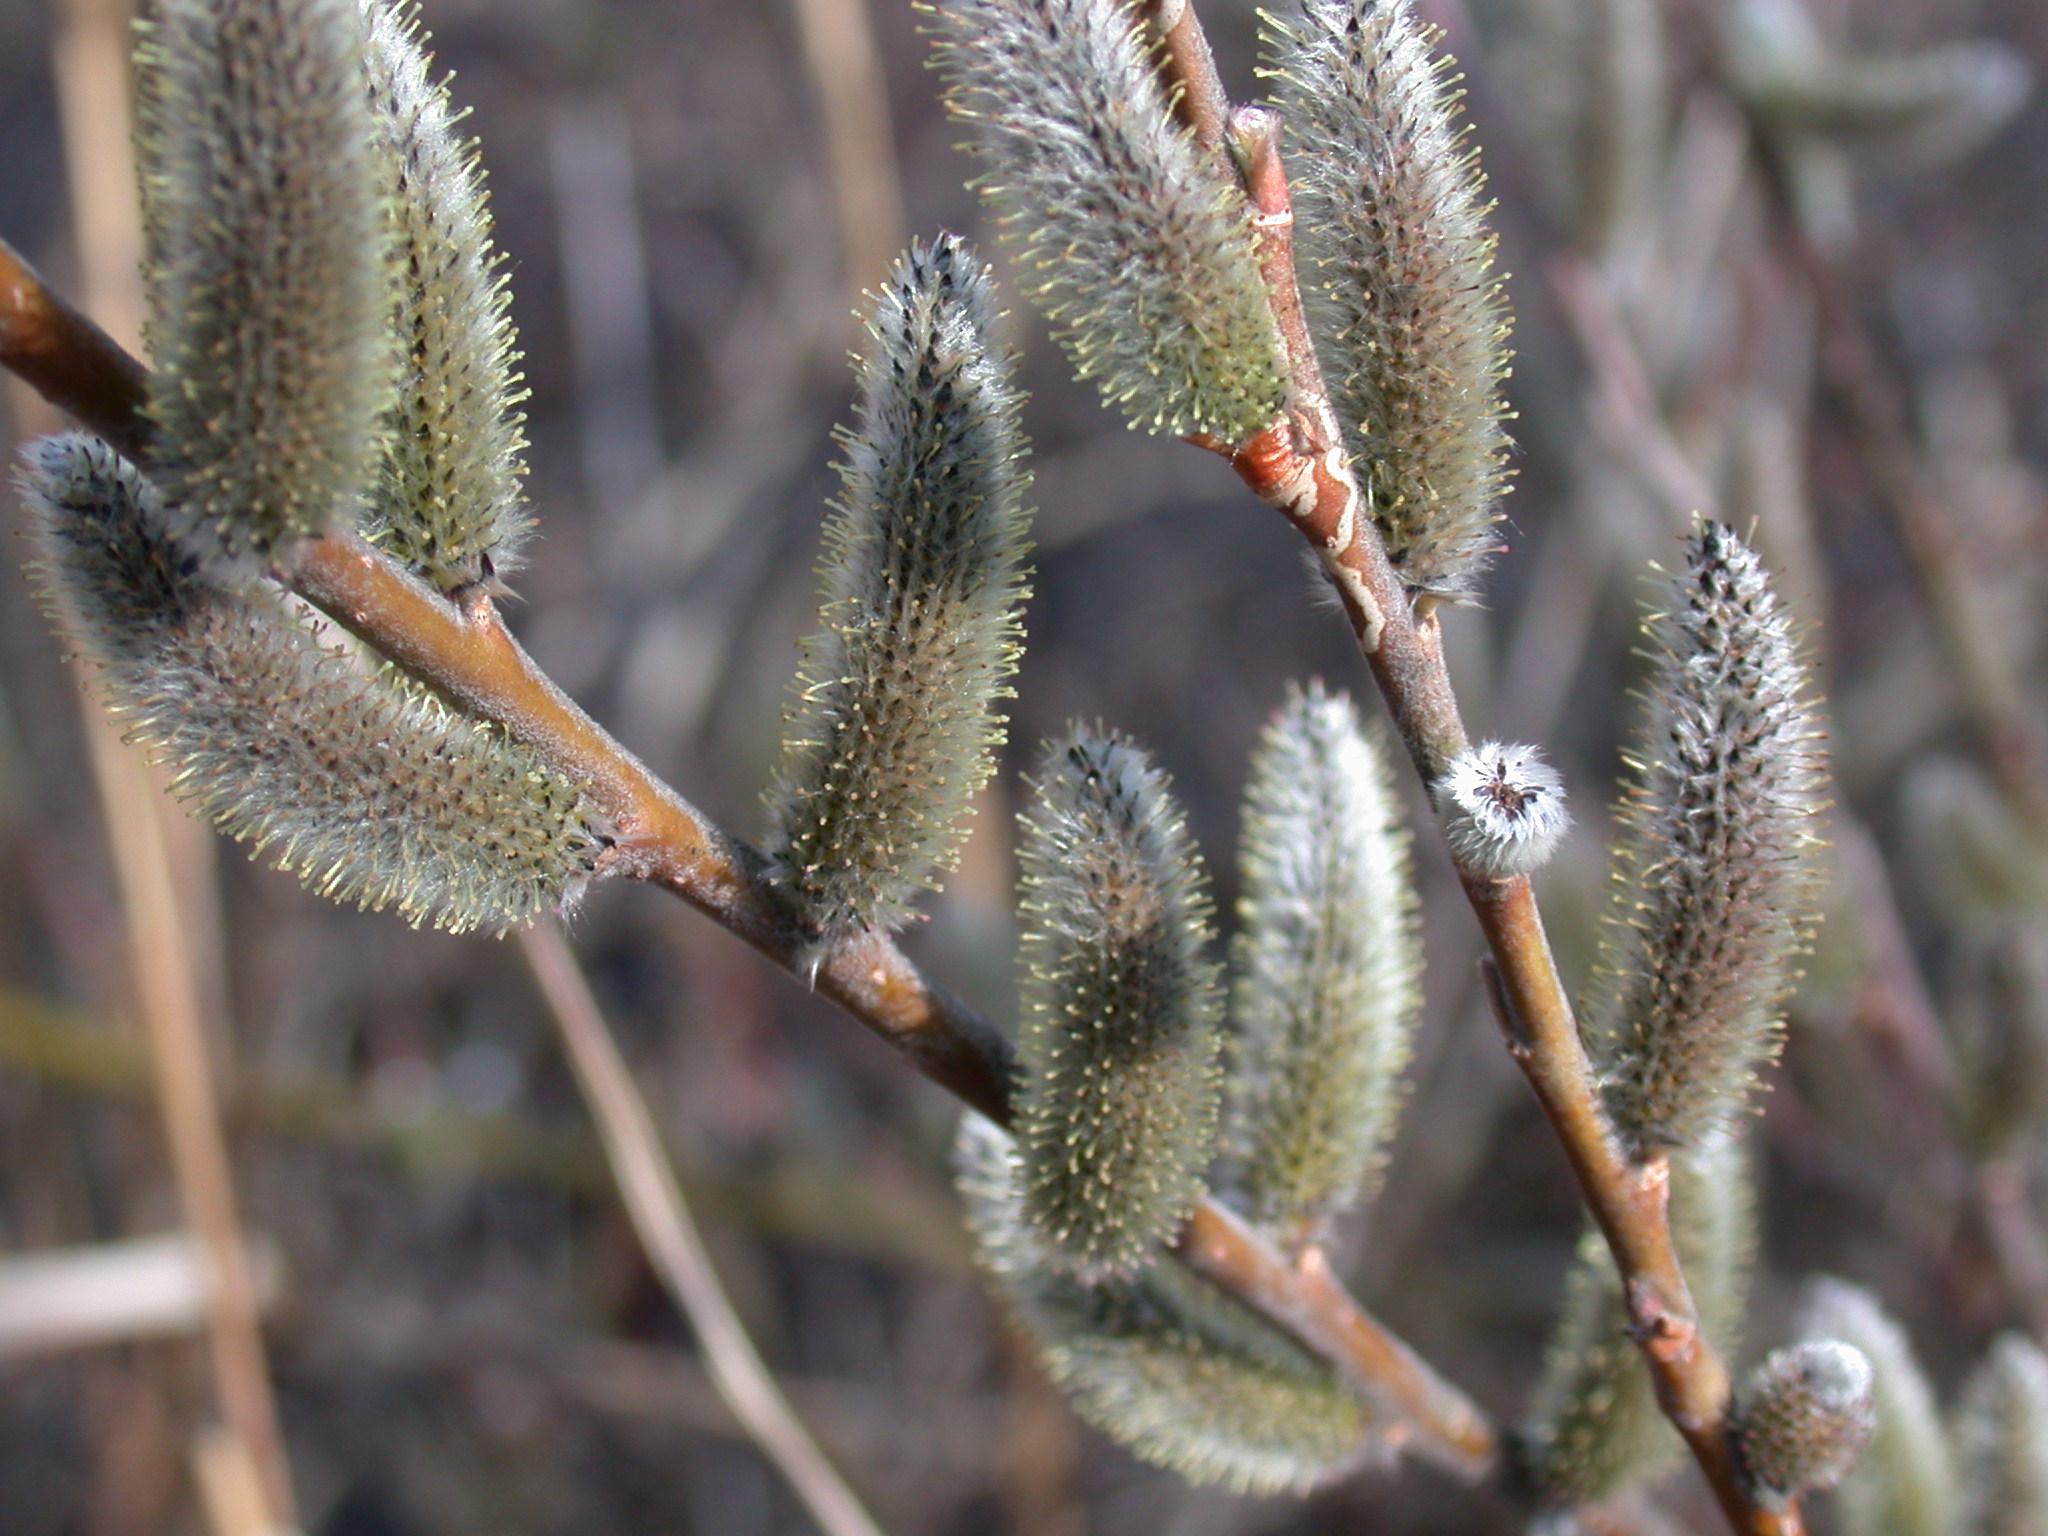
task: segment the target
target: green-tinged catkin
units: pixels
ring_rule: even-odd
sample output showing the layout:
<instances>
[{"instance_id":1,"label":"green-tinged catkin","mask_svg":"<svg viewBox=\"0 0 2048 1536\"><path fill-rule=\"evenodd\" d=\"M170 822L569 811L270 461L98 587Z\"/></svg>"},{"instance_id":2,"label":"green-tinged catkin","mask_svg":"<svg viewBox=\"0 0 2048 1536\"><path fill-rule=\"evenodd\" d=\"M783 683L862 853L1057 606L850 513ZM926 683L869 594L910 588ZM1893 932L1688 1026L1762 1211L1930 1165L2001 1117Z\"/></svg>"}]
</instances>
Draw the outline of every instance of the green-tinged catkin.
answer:
<instances>
[{"instance_id":1,"label":"green-tinged catkin","mask_svg":"<svg viewBox=\"0 0 2048 1536\"><path fill-rule=\"evenodd\" d=\"M1248 204L1222 156L1202 152L1175 118L1160 73L1156 44L1132 0L934 0L935 61L948 82L951 112L971 125L988 168L977 184L995 202L1033 277L1027 289L1081 375L1136 427L1171 435L1203 431L1234 443L1273 423L1285 402L1284 367L1254 244Z\"/></svg>"},{"instance_id":2,"label":"green-tinged catkin","mask_svg":"<svg viewBox=\"0 0 2048 1536\"><path fill-rule=\"evenodd\" d=\"M1875 1429L1874 1380L1870 1362L1856 1346L1833 1340L1811 1340L1772 1352L1750 1376L1738 1398L1734 1416L1734 1435L1746 1480L1759 1499L1774 1508L1812 1491L1834 1488L1848 1474L1867 1447Z\"/></svg>"},{"instance_id":3,"label":"green-tinged catkin","mask_svg":"<svg viewBox=\"0 0 2048 1536\"><path fill-rule=\"evenodd\" d=\"M424 690L387 671L366 674L357 656L324 643L322 630L263 592L211 585L200 562L172 538L156 491L136 470L95 439L73 434L33 444L21 482L42 551L36 576L42 595L98 670L109 708L133 740L170 773L174 792L201 815L323 896L451 930L503 930L573 899L590 879L606 838L575 786L497 730L454 714Z\"/></svg>"},{"instance_id":4,"label":"green-tinged catkin","mask_svg":"<svg viewBox=\"0 0 2048 1536\"><path fill-rule=\"evenodd\" d=\"M523 503L524 400L507 283L491 238L492 226L478 144L457 131L463 115L453 107L445 81L435 80L417 8L408 0L366 0L368 86L397 240L391 317L401 369L394 411L369 495L370 533L375 542L446 591L514 570L532 523Z\"/></svg>"},{"instance_id":5,"label":"green-tinged catkin","mask_svg":"<svg viewBox=\"0 0 2048 1536\"><path fill-rule=\"evenodd\" d=\"M1393 1129L1420 1004L1420 937L1407 834L1383 756L1365 734L1352 701L1317 684L1293 693L1266 729L1253 758L1241 833L1239 927L1233 954L1224 1147L1233 1190L1255 1223L1292 1241L1314 1237L1330 1217L1358 1198Z\"/></svg>"},{"instance_id":6,"label":"green-tinged catkin","mask_svg":"<svg viewBox=\"0 0 2048 1536\"><path fill-rule=\"evenodd\" d=\"M960 1182L980 1262L1057 1382L1069 1393L1082 1417L1144 1458L1197 1482L1221 1483L1249 1493L1303 1492L1371 1460L1391 1459L1391 1447L1372 1414L1324 1361L1168 1253L1137 1275L1088 1280L1063 1273L1021 1208L1019 1164L1009 1139L972 1115L962 1125L958 1153Z\"/></svg>"},{"instance_id":7,"label":"green-tinged catkin","mask_svg":"<svg viewBox=\"0 0 2048 1536\"><path fill-rule=\"evenodd\" d=\"M1956 1536L1959 1504L1955 1467L1932 1390L1903 1331L1868 1291L1843 1281L1824 1277L1808 1283L1796 1332L1804 1338L1840 1340L1857 1348L1868 1359L1873 1373L1876 1433L1857 1467L1843 1481L1835 1497L1836 1523L1846 1536Z\"/></svg>"},{"instance_id":8,"label":"green-tinged catkin","mask_svg":"<svg viewBox=\"0 0 2048 1536\"><path fill-rule=\"evenodd\" d=\"M1792 962L1818 918L1816 809L1821 805L1825 772L1820 725L1809 699L1797 639L1756 555L1726 526L1708 522L1692 534L1665 613L1654 622L1655 671L1620 813L1626 828L1614 859L1615 894L1602 997L1590 1011L1603 1033L1600 1054L1610 1112L1634 1149L1695 1145L1724 1133L1741 1115L1758 1070L1779 1048L1781 1005L1793 978Z\"/></svg>"},{"instance_id":9,"label":"green-tinged catkin","mask_svg":"<svg viewBox=\"0 0 2048 1536\"><path fill-rule=\"evenodd\" d=\"M145 208L148 335L154 368L147 407L156 430L150 469L177 538L218 572L254 570L290 539L354 525L373 474L379 431L393 383L388 222L375 148L377 134L362 82L364 27L358 0L163 0L138 51L142 186Z\"/></svg>"},{"instance_id":10,"label":"green-tinged catkin","mask_svg":"<svg viewBox=\"0 0 2048 1536\"><path fill-rule=\"evenodd\" d=\"M855 932L898 926L956 858L973 798L990 777L1005 725L997 707L1018 664L1029 518L1021 500L1029 480L1011 357L993 336L997 318L991 278L962 243L947 237L908 251L875 301L859 375L858 423L843 436L842 493L827 526L821 631L807 643L768 805L770 871L811 941L824 945Z\"/></svg>"},{"instance_id":11,"label":"green-tinged catkin","mask_svg":"<svg viewBox=\"0 0 2048 1536\"><path fill-rule=\"evenodd\" d=\"M2038 1536L2048 1529L2048 1357L2031 1341L2018 1335L2000 1337L1966 1384L1956 1414L1953 1436L1962 1502L1961 1536Z\"/></svg>"},{"instance_id":12,"label":"green-tinged catkin","mask_svg":"<svg viewBox=\"0 0 2048 1536\"><path fill-rule=\"evenodd\" d=\"M1288 150L1304 296L1358 477L1395 567L1409 589L1441 598L1470 598L1497 542L1498 502L1507 486L1504 382L1509 324L1475 156L1457 119L1457 94L1448 59L1433 54L1434 30L1415 19L1409 0L1292 0L1267 29L1267 64L1289 132Z\"/></svg>"},{"instance_id":13,"label":"green-tinged catkin","mask_svg":"<svg viewBox=\"0 0 2048 1536\"><path fill-rule=\"evenodd\" d=\"M1581 1240L1530 1417L1521 1434L1526 1470L1547 1503L1562 1506L1608 1498L1665 1470L1683 1447L1659 1408L1647 1365L1630 1334L1627 1312L1612 1256L1597 1231ZM1737 1342L1755 1245L1755 1211L1748 1160L1737 1142L1721 1138L1698 1150L1678 1153L1671 1159L1670 1220L1676 1249L1705 1337L1723 1351Z\"/></svg>"},{"instance_id":14,"label":"green-tinged catkin","mask_svg":"<svg viewBox=\"0 0 2048 1536\"><path fill-rule=\"evenodd\" d=\"M1199 1198L1218 1132L1218 972L1209 959L1211 909L1198 857L1163 774L1127 739L1077 727L1047 746L1031 802L1019 819L1022 1018L1018 1044L1017 1126L1025 1215L1051 1259L1086 1276L1136 1269L1152 1258Z\"/></svg>"}]
</instances>

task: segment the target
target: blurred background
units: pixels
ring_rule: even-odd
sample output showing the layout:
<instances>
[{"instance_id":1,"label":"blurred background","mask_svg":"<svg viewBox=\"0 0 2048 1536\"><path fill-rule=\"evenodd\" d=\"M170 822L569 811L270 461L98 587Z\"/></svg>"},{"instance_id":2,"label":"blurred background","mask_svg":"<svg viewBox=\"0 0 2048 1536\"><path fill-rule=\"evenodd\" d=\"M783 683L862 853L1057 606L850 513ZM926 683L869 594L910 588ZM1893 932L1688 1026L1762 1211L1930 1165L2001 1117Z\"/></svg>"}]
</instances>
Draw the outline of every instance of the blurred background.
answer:
<instances>
[{"instance_id":1,"label":"blurred background","mask_svg":"<svg viewBox=\"0 0 2048 1536\"><path fill-rule=\"evenodd\" d=\"M2048 1097L2048 783L2040 750L2048 563L2048 109L2024 79L2048 71L2048 11L2035 0L1420 0L1462 62L1516 314L1516 489L1488 605L1445 616L1454 669L1476 733L1545 743L1572 788L1579 825L1540 888L1568 977L1590 968L1647 574L1699 508L1753 528L1810 634L1832 713L1834 892L1759 1132L1764 1240L1744 1362L1781 1338L1800 1276L1824 1268L1875 1288L1947 1388L2000 1328L2048 1325L2039 1167ZM149 1044L165 991L188 997L220 1094L296 1496L307 1530L328 1536L803 1531L814 1527L730 1417L634 1240L518 949L334 909L170 815L98 724L22 578L12 536L0 580L0 1527L10 1536L219 1532L212 1370ZM911 233L969 232L1016 283L971 193L908 0L430 0L425 17L484 150L525 353L537 545L507 617L546 670L712 818L753 837L788 680L817 604L813 568L860 297ZM1356 1478L1308 1502L1237 1500L1144 1468L1073 1419L973 1278L945 1165L955 1108L847 1020L674 901L608 886L576 918L572 937L666 1135L732 1298L801 1416L890 1532L1473 1532L1508 1529L1503 1511L1421 1467ZM1037 464L1037 572L1008 766L1071 717L1101 718L1145 740L1175 776L1228 911L1244 759L1290 678L1366 687L1344 622L1315 604L1295 538L1210 456L1125 432L1016 306ZM1423 844L1429 1010L1385 1192L1343 1235L1344 1273L1375 1313L1503 1417L1524 1407L1581 1218L1569 1174L1484 1012L1472 928L1440 850ZM0 0L0 233L132 345L137 308L120 0ZM905 947L995 1018L1011 1016L1013 773L987 796L964 868ZM1616 1528L1708 1531L1715 1517L1684 1472ZM1232 90L1253 92L1251 6L1202 6ZM12 382L0 399L0 442L16 444L56 423ZM163 847L156 879L118 866L114 845Z\"/></svg>"}]
</instances>

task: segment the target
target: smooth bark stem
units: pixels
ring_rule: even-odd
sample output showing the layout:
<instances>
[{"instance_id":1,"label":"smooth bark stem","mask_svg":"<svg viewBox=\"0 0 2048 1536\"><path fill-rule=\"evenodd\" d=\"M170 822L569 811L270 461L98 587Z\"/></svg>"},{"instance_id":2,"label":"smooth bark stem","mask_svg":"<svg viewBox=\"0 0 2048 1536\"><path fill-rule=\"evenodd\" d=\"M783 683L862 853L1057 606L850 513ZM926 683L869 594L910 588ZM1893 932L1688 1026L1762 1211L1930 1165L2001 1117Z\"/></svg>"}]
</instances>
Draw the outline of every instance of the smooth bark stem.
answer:
<instances>
[{"instance_id":1,"label":"smooth bark stem","mask_svg":"<svg viewBox=\"0 0 2048 1536\"><path fill-rule=\"evenodd\" d=\"M619 745L539 669L505 628L489 597L474 592L451 602L352 534L303 541L276 576L339 623L467 712L496 722L582 786L618 834L604 869L666 888L837 1003L934 1081L1000 1125L1010 1121L1011 1048L992 1024L928 980L886 936L874 935L835 947L818 966L762 879L763 856L717 827ZM1380 1326L1329 1275L1298 1267L1221 1206L1209 1201L1196 1210L1180 1240L1180 1250L1196 1267L1329 1359L1361 1393L1413 1412L1414 1448L1470 1480L1487 1476L1497 1459L1497 1437L1484 1412ZM49 397L134 460L149 461L145 370L42 285L25 263L0 246L0 363L40 389L45 378L63 388Z\"/></svg>"}]
</instances>

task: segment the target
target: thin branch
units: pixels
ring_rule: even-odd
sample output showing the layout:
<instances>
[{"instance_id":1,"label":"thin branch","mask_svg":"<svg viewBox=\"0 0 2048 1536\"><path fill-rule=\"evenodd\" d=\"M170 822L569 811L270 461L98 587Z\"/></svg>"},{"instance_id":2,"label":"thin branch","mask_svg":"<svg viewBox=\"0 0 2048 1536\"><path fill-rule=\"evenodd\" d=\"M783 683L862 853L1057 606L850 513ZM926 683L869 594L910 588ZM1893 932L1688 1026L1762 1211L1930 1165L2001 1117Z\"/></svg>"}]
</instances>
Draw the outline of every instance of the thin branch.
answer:
<instances>
[{"instance_id":1,"label":"thin branch","mask_svg":"<svg viewBox=\"0 0 2048 1536\"><path fill-rule=\"evenodd\" d=\"M502 724L556 768L577 779L617 831L604 871L662 885L791 973L806 977L934 1081L999 1124L1008 1124L1012 1057L991 1023L933 984L883 935L837 946L812 973L809 953L761 879L762 855L712 824L600 729L538 669L503 626L489 597L473 592L453 604L351 534L305 541L280 579L388 658L428 682L461 709ZM1486 1475L1498 1454L1497 1437L1485 1412L1405 1349L1315 1266L1300 1268L1212 1202L1199 1209L1181 1238L1181 1250L1196 1267L1268 1314L1343 1371L1357 1389L1409 1419L1417 1452L1466 1478ZM124 453L147 463L146 372L40 283L26 264L1 245L0 324L0 366L61 387L51 398Z\"/></svg>"},{"instance_id":2,"label":"thin branch","mask_svg":"<svg viewBox=\"0 0 2048 1536\"><path fill-rule=\"evenodd\" d=\"M818 96L821 148L826 158L839 228L842 275L851 286L886 270L903 240L906 221L888 97L869 0L792 0L806 67Z\"/></svg>"},{"instance_id":3,"label":"thin branch","mask_svg":"<svg viewBox=\"0 0 2048 1536\"><path fill-rule=\"evenodd\" d=\"M759 1355L722 1286L648 1110L572 951L557 927L543 923L520 934L522 952L542 992L607 1153L621 1195L646 1254L695 1333L715 1387L758 1448L778 1468L826 1536L881 1536L880 1528L808 1434Z\"/></svg>"},{"instance_id":4,"label":"thin branch","mask_svg":"<svg viewBox=\"0 0 2048 1536\"><path fill-rule=\"evenodd\" d=\"M1732 1391L1727 1368L1703 1333L1675 1251L1666 1209L1668 1168L1662 1159L1632 1160L1613 1133L1527 878L1493 881L1460 870L1461 882L1490 952L1490 980L1510 1049L1551 1122L1619 1269L1635 1333L1651 1370L1660 1406L1688 1444L1732 1527L1748 1536L1797 1536L1804 1528L1796 1505L1776 1510L1759 1507L1744 1484L1727 1432ZM1468 742L1444 660L1434 605L1410 601L1365 510L1304 319L1291 250L1292 210L1274 120L1253 108L1233 119L1242 177L1262 240L1272 309L1292 366L1292 393L1286 419L1234 448L1219 444L1252 491L1290 517L1332 577L1378 686L1418 773L1430 787ZM1198 27L1191 3L1178 17L1181 27Z\"/></svg>"}]
</instances>

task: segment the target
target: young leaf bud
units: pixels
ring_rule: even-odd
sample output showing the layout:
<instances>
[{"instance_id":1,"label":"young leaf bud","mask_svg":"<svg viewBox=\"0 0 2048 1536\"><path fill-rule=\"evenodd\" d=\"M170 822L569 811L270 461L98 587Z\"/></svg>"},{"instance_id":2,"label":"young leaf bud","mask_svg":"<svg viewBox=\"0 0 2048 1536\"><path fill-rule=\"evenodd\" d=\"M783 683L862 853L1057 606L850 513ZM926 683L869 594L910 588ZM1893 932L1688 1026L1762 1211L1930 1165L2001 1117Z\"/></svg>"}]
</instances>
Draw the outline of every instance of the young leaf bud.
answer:
<instances>
[{"instance_id":1,"label":"young leaf bud","mask_svg":"<svg viewBox=\"0 0 2048 1536\"><path fill-rule=\"evenodd\" d=\"M1735 1417L1735 1435L1745 1473L1761 1501L1775 1508L1810 1491L1835 1488L1856 1464L1875 1432L1874 1384L1870 1362L1856 1346L1821 1339L1774 1351L1751 1375L1739 1399Z\"/></svg>"},{"instance_id":2,"label":"young leaf bud","mask_svg":"<svg viewBox=\"0 0 2048 1536\"><path fill-rule=\"evenodd\" d=\"M1196 1482L1223 1484L1245 1493L1305 1492L1372 1460L1391 1459L1391 1447L1368 1409L1325 1363L1250 1309L1166 1253L1140 1273L1091 1281L1062 1272L1021 1210L1020 1169L1008 1138L977 1116L962 1123L958 1149L961 1187L980 1263L1055 1380L1071 1395L1081 1416L1142 1458Z\"/></svg>"},{"instance_id":3,"label":"young leaf bud","mask_svg":"<svg viewBox=\"0 0 2048 1536\"><path fill-rule=\"evenodd\" d=\"M1018 1135L1025 1215L1056 1263L1087 1276L1134 1269L1149 1261L1198 1199L1217 1130L1217 968L1206 959L1211 911L1197 855L1163 776L1129 740L1077 728L1047 747L1032 803L1022 814L1019 850L1023 1019L1019 1035Z\"/></svg>"},{"instance_id":4,"label":"young leaf bud","mask_svg":"<svg viewBox=\"0 0 2048 1536\"><path fill-rule=\"evenodd\" d=\"M1683 1448L1658 1406L1650 1374L1634 1339L1613 1260L1600 1233L1588 1232L1574 1261L1530 1420L1521 1433L1527 1471L1547 1503L1562 1507L1608 1498L1663 1471ZM1672 1157L1670 1211L1674 1240L1705 1335L1722 1349L1733 1343L1743 1311L1755 1241L1755 1213L1747 1159L1734 1141L1719 1138L1707 1147Z\"/></svg>"},{"instance_id":5,"label":"young leaf bud","mask_svg":"<svg viewBox=\"0 0 2048 1536\"><path fill-rule=\"evenodd\" d=\"M1267 30L1268 69L1290 131L1288 154L1304 293L1355 468L1393 563L1410 589L1445 599L1469 598L1497 541L1498 502L1506 486L1503 382L1508 370L1508 315L1493 267L1495 239L1486 231L1477 160L1459 123L1449 60L1432 54L1435 32L1415 18L1409 0L1293 0Z\"/></svg>"},{"instance_id":6,"label":"young leaf bud","mask_svg":"<svg viewBox=\"0 0 2048 1536\"><path fill-rule=\"evenodd\" d=\"M977 186L997 203L1037 281L1029 291L1083 379L1094 380L1106 402L1144 430L1177 435L1201 431L1235 443L1274 422L1286 396L1279 343L1262 280L1246 200L1222 157L1203 153L1176 121L1160 79L1155 47L1132 0L934 0L935 61L949 83L949 109L972 127L989 168Z\"/></svg>"},{"instance_id":7,"label":"young leaf bud","mask_svg":"<svg viewBox=\"0 0 2048 1536\"><path fill-rule=\"evenodd\" d=\"M522 500L523 398L507 283L491 239L491 220L477 142L461 135L445 81L434 80L417 9L409 0L366 0L368 89L399 243L392 320L403 365L395 408L370 494L371 538L445 591L514 570L531 524Z\"/></svg>"},{"instance_id":8,"label":"young leaf bud","mask_svg":"<svg viewBox=\"0 0 2048 1536\"><path fill-rule=\"evenodd\" d=\"M330 899L453 930L503 930L570 900L590 878L606 840L578 789L499 731L455 715L424 690L388 672L365 675L356 657L324 643L322 631L261 591L213 587L170 535L154 487L99 441L74 433L32 445L22 483L44 556L36 574L42 595L99 670L109 707L196 812Z\"/></svg>"},{"instance_id":9,"label":"young leaf bud","mask_svg":"<svg viewBox=\"0 0 2048 1536\"><path fill-rule=\"evenodd\" d=\"M1627 828L1614 858L1615 906L1609 934L1607 996L1591 1011L1603 1032L1609 1107L1623 1135L1638 1148L1693 1145L1726 1130L1740 1115L1759 1066L1774 1056L1780 1035L1778 1011L1791 980L1790 962L1817 919L1815 814L1825 783L1820 727L1808 698L1796 640L1757 557L1726 526L1704 522L1688 542L1686 568L1675 585L1672 610L1651 631L1661 652L1649 691L1649 716L1631 762L1636 776L1619 813Z\"/></svg>"},{"instance_id":10,"label":"young leaf bud","mask_svg":"<svg viewBox=\"0 0 2048 1536\"><path fill-rule=\"evenodd\" d=\"M1385 763L1363 730L1351 700L1317 685L1293 693L1268 727L1253 758L1242 829L1240 931L1235 943L1224 1145L1243 1210L1260 1226L1291 1238L1309 1238L1357 1196L1392 1131L1420 1004L1420 941L1407 835Z\"/></svg>"},{"instance_id":11,"label":"young leaf bud","mask_svg":"<svg viewBox=\"0 0 2048 1536\"><path fill-rule=\"evenodd\" d=\"M1457 754L1436 787L1446 840L1459 870L1488 879L1504 879L1532 873L1548 862L1571 823L1563 782L1533 746L1488 741Z\"/></svg>"},{"instance_id":12,"label":"young leaf bud","mask_svg":"<svg viewBox=\"0 0 2048 1536\"><path fill-rule=\"evenodd\" d=\"M788 896L806 935L822 946L859 931L898 926L956 858L972 799L992 774L1004 723L996 708L1018 663L1029 517L1020 500L1028 481L1010 357L993 337L996 315L990 278L963 244L947 236L929 247L917 244L898 262L870 317L868 350L859 362L859 421L843 438L842 495L826 528L821 632L808 641L768 802L770 874Z\"/></svg>"},{"instance_id":13,"label":"young leaf bud","mask_svg":"<svg viewBox=\"0 0 2048 1536\"><path fill-rule=\"evenodd\" d=\"M1857 1467L1844 1479L1834 1499L1838 1522L1846 1536L1951 1536L1960 1529L1956 1471L1931 1389L1903 1332L1866 1290L1839 1280L1821 1277L1806 1286L1797 1331L1802 1337L1837 1339L1854 1346L1865 1356L1872 1370L1876 1431Z\"/></svg>"},{"instance_id":14,"label":"young leaf bud","mask_svg":"<svg viewBox=\"0 0 2048 1536\"><path fill-rule=\"evenodd\" d=\"M378 428L392 385L387 224L373 148L376 133L362 83L364 31L358 0L164 0L138 53L141 163L147 237L145 272L153 363L148 410L157 430L153 475L178 540L219 571L259 567L288 539L350 525L371 473Z\"/></svg>"},{"instance_id":15,"label":"young leaf bud","mask_svg":"<svg viewBox=\"0 0 2048 1536\"><path fill-rule=\"evenodd\" d=\"M2048 1358L2032 1341L2013 1333L2000 1338L1966 1384L1957 1413L1954 1434L1964 1518L1960 1530L1971 1536L2030 1536L2048 1529Z\"/></svg>"}]
</instances>

